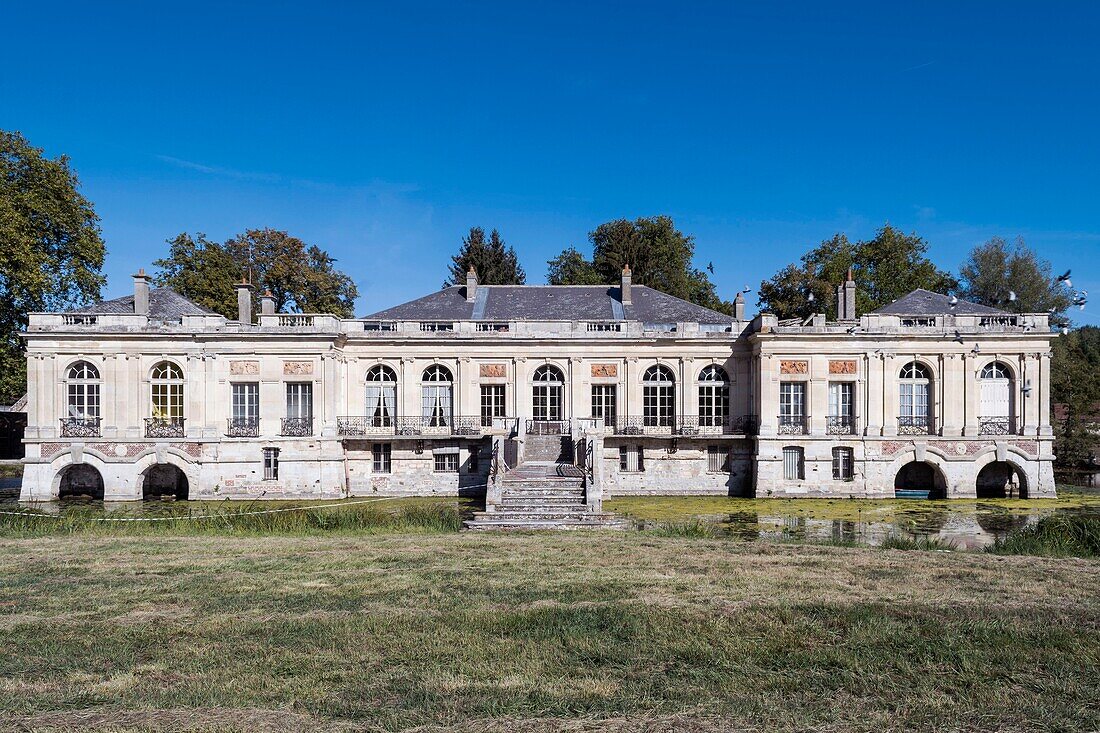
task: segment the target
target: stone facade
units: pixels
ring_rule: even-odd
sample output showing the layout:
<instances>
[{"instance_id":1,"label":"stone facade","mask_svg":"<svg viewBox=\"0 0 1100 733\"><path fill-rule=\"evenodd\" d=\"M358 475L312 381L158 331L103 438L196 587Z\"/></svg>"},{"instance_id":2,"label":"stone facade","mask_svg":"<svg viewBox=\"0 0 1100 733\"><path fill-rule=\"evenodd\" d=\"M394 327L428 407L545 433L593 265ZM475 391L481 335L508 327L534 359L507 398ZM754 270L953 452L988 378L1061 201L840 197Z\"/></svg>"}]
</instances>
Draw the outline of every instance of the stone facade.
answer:
<instances>
[{"instance_id":1,"label":"stone facade","mask_svg":"<svg viewBox=\"0 0 1100 733\"><path fill-rule=\"evenodd\" d=\"M258 324L208 313L170 292L154 291L151 302L171 305L172 313L137 313L115 300L81 313L32 314L27 334L29 396L23 500L54 500L72 484L77 466L83 483L99 477L106 500L141 500L154 467L173 467L190 498L336 498L345 496L476 495L490 491L495 476L523 460L526 435L552 432L593 447L586 474L603 496L633 494L717 494L795 497L893 497L914 463L940 496L974 497L987 477L1003 472L1011 490L1034 497L1054 495L1049 395L1051 334L1043 314L1008 315L951 306L915 317L903 312L878 312L835 324L819 316L792 324L764 314L747 321L741 304L732 319L625 282L622 290L565 288L544 294L546 318L486 316L496 302L513 303L527 291L453 288L470 309L467 317L426 317L402 306L374 317L342 320L327 314L260 314ZM985 379L993 364L1006 407L991 418ZM609 316L593 312L591 302L610 301ZM560 299L579 303L565 320ZM915 414L913 390L928 404Z\"/></svg>"}]
</instances>

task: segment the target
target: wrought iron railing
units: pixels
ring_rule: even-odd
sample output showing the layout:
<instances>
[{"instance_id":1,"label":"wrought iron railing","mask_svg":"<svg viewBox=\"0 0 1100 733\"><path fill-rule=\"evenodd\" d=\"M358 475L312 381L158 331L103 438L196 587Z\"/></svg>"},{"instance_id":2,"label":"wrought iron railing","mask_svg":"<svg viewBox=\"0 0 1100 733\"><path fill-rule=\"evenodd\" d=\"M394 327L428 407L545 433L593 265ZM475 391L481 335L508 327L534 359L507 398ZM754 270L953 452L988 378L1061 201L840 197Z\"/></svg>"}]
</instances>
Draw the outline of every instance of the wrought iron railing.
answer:
<instances>
[{"instance_id":1,"label":"wrought iron railing","mask_svg":"<svg viewBox=\"0 0 1100 733\"><path fill-rule=\"evenodd\" d=\"M281 435L291 437L307 437L313 435L313 419L310 417L299 417L289 418L282 418L281 427Z\"/></svg>"},{"instance_id":2,"label":"wrought iron railing","mask_svg":"<svg viewBox=\"0 0 1100 733\"><path fill-rule=\"evenodd\" d=\"M227 437L259 437L259 418L227 418Z\"/></svg>"},{"instance_id":3,"label":"wrought iron railing","mask_svg":"<svg viewBox=\"0 0 1100 733\"><path fill-rule=\"evenodd\" d=\"M183 437L185 434L185 418L181 417L147 417L145 420L145 436L149 438L172 438Z\"/></svg>"},{"instance_id":4,"label":"wrought iron railing","mask_svg":"<svg viewBox=\"0 0 1100 733\"><path fill-rule=\"evenodd\" d=\"M525 430L526 434L543 435L568 435L571 431L570 420L554 420L526 419Z\"/></svg>"},{"instance_id":5,"label":"wrought iron railing","mask_svg":"<svg viewBox=\"0 0 1100 733\"><path fill-rule=\"evenodd\" d=\"M986 418L979 418L979 433L983 435L1011 435L1016 433L1014 421L1011 417L988 417Z\"/></svg>"},{"instance_id":6,"label":"wrought iron railing","mask_svg":"<svg viewBox=\"0 0 1100 733\"><path fill-rule=\"evenodd\" d=\"M923 435L930 434L932 425L930 417L922 415L916 415L912 416L900 416L898 419L898 435Z\"/></svg>"},{"instance_id":7,"label":"wrought iron railing","mask_svg":"<svg viewBox=\"0 0 1100 733\"><path fill-rule=\"evenodd\" d=\"M60 419L60 433L61 437L100 437L100 432L101 418L66 417Z\"/></svg>"},{"instance_id":8,"label":"wrought iron railing","mask_svg":"<svg viewBox=\"0 0 1100 733\"><path fill-rule=\"evenodd\" d=\"M377 435L404 436L438 435L475 436L481 435L485 430L480 417L436 415L413 417L372 416L341 416L337 418L337 429L339 435L346 437Z\"/></svg>"},{"instance_id":9,"label":"wrought iron railing","mask_svg":"<svg viewBox=\"0 0 1100 733\"><path fill-rule=\"evenodd\" d=\"M674 416L620 416L616 418L613 430L616 435L625 435L630 436L639 435L675 435L677 426Z\"/></svg>"},{"instance_id":10,"label":"wrought iron railing","mask_svg":"<svg viewBox=\"0 0 1100 733\"><path fill-rule=\"evenodd\" d=\"M827 417L826 433L832 435L849 435L854 433L855 425L855 420L853 415L831 415Z\"/></svg>"},{"instance_id":11,"label":"wrought iron railing","mask_svg":"<svg viewBox=\"0 0 1100 733\"><path fill-rule=\"evenodd\" d=\"M803 415L781 415L777 417L778 423L778 434L793 435L806 434L807 416Z\"/></svg>"}]
</instances>

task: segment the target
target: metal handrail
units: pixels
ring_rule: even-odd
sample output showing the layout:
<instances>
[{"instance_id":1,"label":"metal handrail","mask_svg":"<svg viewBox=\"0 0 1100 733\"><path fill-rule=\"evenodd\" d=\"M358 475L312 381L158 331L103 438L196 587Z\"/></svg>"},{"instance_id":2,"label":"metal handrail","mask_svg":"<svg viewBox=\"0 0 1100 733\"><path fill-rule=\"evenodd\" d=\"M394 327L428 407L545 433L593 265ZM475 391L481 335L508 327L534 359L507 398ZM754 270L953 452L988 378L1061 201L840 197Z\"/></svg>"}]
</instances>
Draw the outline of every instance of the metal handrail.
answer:
<instances>
[{"instance_id":1,"label":"metal handrail","mask_svg":"<svg viewBox=\"0 0 1100 733\"><path fill-rule=\"evenodd\" d=\"M227 418L227 437L259 437L259 418Z\"/></svg>"},{"instance_id":2,"label":"metal handrail","mask_svg":"<svg viewBox=\"0 0 1100 733\"><path fill-rule=\"evenodd\" d=\"M983 435L1012 435L1016 433L1015 424L1015 420L1011 417L1003 416L993 417L979 418L979 433Z\"/></svg>"},{"instance_id":3,"label":"metal handrail","mask_svg":"<svg viewBox=\"0 0 1100 733\"><path fill-rule=\"evenodd\" d=\"M898 435L923 435L932 433L932 424L931 420L928 416L920 415L914 415L910 416L898 416Z\"/></svg>"},{"instance_id":4,"label":"metal handrail","mask_svg":"<svg viewBox=\"0 0 1100 733\"><path fill-rule=\"evenodd\" d=\"M288 437L308 437L313 435L313 418L299 417L292 418L288 417L282 419L280 435Z\"/></svg>"},{"instance_id":5,"label":"metal handrail","mask_svg":"<svg viewBox=\"0 0 1100 733\"><path fill-rule=\"evenodd\" d=\"M571 431L571 424L569 420L549 420L527 419L525 425L525 433L537 435L568 435Z\"/></svg>"},{"instance_id":6,"label":"metal handrail","mask_svg":"<svg viewBox=\"0 0 1100 733\"><path fill-rule=\"evenodd\" d=\"M147 417L145 420L145 436L151 438L164 438L183 437L185 434L184 424L186 419L182 417Z\"/></svg>"},{"instance_id":7,"label":"metal handrail","mask_svg":"<svg viewBox=\"0 0 1100 733\"><path fill-rule=\"evenodd\" d=\"M61 437L100 437L100 432L101 418L65 417L67 418L60 418L60 433Z\"/></svg>"},{"instance_id":8,"label":"metal handrail","mask_svg":"<svg viewBox=\"0 0 1100 733\"><path fill-rule=\"evenodd\" d=\"M338 416L337 421L337 430L339 435L349 437L376 435L399 436L443 435L464 436L481 436L485 430L480 416L461 416L436 415L432 416L403 417L383 416Z\"/></svg>"},{"instance_id":9,"label":"metal handrail","mask_svg":"<svg viewBox=\"0 0 1100 733\"><path fill-rule=\"evenodd\" d=\"M855 419L853 415L831 415L827 417L827 434L836 435L848 435L854 433L855 425Z\"/></svg>"},{"instance_id":10,"label":"metal handrail","mask_svg":"<svg viewBox=\"0 0 1100 733\"><path fill-rule=\"evenodd\" d=\"M808 416L804 415L781 415L777 417L778 434L788 434L792 435L805 434L808 420Z\"/></svg>"}]
</instances>

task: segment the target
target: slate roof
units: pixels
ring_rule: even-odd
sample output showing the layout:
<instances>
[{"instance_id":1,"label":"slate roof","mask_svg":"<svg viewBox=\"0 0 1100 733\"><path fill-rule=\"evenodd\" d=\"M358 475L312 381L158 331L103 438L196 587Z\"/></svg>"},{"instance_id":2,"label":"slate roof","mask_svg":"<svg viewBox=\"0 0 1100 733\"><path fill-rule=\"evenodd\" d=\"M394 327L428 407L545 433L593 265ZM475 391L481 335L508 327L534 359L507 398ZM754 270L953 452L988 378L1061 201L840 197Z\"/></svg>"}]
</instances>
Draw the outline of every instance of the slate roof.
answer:
<instances>
[{"instance_id":1,"label":"slate roof","mask_svg":"<svg viewBox=\"0 0 1100 733\"><path fill-rule=\"evenodd\" d=\"M149 303L149 318L155 320L179 320L185 315L210 315L216 313L197 304L169 288L150 288ZM134 296L131 295L104 301L88 306L67 311L71 313L106 314L134 314Z\"/></svg>"},{"instance_id":2,"label":"slate roof","mask_svg":"<svg viewBox=\"0 0 1100 733\"><path fill-rule=\"evenodd\" d=\"M536 321L629 320L655 323L696 322L708 324L730 324L732 317L642 285L633 285L631 289L632 303L624 306L620 301L619 286L478 285L475 302L466 302L465 286L451 286L431 294L370 315L364 318L384 320L464 320L487 321L530 320Z\"/></svg>"},{"instance_id":3,"label":"slate roof","mask_svg":"<svg viewBox=\"0 0 1100 733\"><path fill-rule=\"evenodd\" d=\"M917 289L906 295L871 312L875 314L913 316L952 314L975 315L1005 314L1007 312L987 306L959 299L953 308L949 296L922 289Z\"/></svg>"}]
</instances>

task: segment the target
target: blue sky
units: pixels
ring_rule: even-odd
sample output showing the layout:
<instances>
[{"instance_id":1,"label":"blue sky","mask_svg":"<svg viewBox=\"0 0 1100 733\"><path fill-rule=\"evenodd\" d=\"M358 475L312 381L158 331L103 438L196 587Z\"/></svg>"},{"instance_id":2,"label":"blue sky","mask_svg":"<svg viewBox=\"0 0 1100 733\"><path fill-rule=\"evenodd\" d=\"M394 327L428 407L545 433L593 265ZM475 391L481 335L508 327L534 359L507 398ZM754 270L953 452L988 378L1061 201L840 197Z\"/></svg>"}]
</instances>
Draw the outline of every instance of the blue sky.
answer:
<instances>
[{"instance_id":1,"label":"blue sky","mask_svg":"<svg viewBox=\"0 0 1100 733\"><path fill-rule=\"evenodd\" d=\"M606 219L666 213L697 240L697 261L714 263L720 293L729 299L744 283L753 286L835 231L866 237L885 221L927 237L937 264L955 270L969 248L993 235L1024 238L1059 269L1073 267L1075 286L1095 292L1095 302L1072 314L1078 323L1100 323L1100 84L1100 4L1096 3L467 3L82 3L9 4L0 54L0 128L20 130L50 154L68 153L100 215L108 248L108 296L130 291L129 275L165 252L164 240L184 230L223 239L249 227L279 227L331 251L360 287L360 314L438 289L451 255L470 226L496 227L515 246L532 282L543 282L546 260L570 244L586 250L586 233Z\"/></svg>"}]
</instances>

